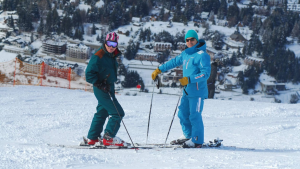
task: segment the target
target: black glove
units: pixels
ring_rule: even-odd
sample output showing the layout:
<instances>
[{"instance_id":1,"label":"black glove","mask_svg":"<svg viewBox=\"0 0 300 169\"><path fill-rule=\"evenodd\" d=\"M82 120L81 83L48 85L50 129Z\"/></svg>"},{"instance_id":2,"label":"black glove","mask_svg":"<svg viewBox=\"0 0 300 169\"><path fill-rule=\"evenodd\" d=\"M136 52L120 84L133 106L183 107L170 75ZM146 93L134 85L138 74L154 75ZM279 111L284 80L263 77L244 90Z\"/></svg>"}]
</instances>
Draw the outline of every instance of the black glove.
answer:
<instances>
[{"instance_id":1,"label":"black glove","mask_svg":"<svg viewBox=\"0 0 300 169\"><path fill-rule=\"evenodd\" d=\"M106 80L101 82L96 82L94 85L94 86L103 91L107 93L108 92L110 91L110 86L107 82Z\"/></svg>"}]
</instances>

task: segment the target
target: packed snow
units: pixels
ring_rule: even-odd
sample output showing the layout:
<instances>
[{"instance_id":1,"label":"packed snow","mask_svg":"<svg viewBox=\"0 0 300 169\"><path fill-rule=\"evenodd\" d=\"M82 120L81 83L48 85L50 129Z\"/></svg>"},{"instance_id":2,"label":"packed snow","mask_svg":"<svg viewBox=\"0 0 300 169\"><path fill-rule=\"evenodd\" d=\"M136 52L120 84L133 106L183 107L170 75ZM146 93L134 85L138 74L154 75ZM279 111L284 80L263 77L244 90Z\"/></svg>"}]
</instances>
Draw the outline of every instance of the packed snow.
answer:
<instances>
[{"instance_id":1,"label":"packed snow","mask_svg":"<svg viewBox=\"0 0 300 169\"><path fill-rule=\"evenodd\" d=\"M97 101L93 93L76 90L35 86L17 86L13 87L0 87L0 124L1 128L0 141L0 168L122 168L126 169L139 168L165 168L244 168L298 168L300 152L300 134L300 104L282 104L244 101L222 100L205 100L205 105L202 113L205 127L205 143L217 137L224 139L222 148L204 149L178 149L140 150L136 151L132 149L124 150L77 149L48 146L50 144L78 145L83 136L87 135L91 121L96 109ZM147 126L151 97L151 93L142 93L136 96L127 96L123 93L116 95L126 114L123 120L134 142L145 143L146 139ZM179 96L173 95L154 94L148 143L164 143ZM167 143L181 136L182 134L178 118L176 116ZM129 143L131 141L122 125L117 135Z\"/></svg>"}]
</instances>

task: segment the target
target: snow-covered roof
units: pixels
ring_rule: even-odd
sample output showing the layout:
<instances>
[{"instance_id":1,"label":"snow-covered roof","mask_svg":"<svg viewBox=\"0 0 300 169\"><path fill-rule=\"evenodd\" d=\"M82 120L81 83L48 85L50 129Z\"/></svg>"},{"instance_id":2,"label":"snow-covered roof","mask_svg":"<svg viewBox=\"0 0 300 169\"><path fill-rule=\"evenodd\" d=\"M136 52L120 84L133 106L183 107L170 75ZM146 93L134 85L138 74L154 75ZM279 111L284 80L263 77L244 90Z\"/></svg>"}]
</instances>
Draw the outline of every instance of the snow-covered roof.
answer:
<instances>
[{"instance_id":1,"label":"snow-covered roof","mask_svg":"<svg viewBox=\"0 0 300 169\"><path fill-rule=\"evenodd\" d=\"M203 19L207 19L209 15L209 12L202 12L201 15L202 20Z\"/></svg>"},{"instance_id":2,"label":"snow-covered roof","mask_svg":"<svg viewBox=\"0 0 300 169\"><path fill-rule=\"evenodd\" d=\"M42 43L44 43L58 46L62 46L66 44L66 42L58 41L54 41L50 39L46 40Z\"/></svg>"},{"instance_id":3,"label":"snow-covered roof","mask_svg":"<svg viewBox=\"0 0 300 169\"><path fill-rule=\"evenodd\" d=\"M22 38L18 37L13 37L11 36L5 39L10 42L20 40Z\"/></svg>"},{"instance_id":4,"label":"snow-covered roof","mask_svg":"<svg viewBox=\"0 0 300 169\"><path fill-rule=\"evenodd\" d=\"M101 1L96 2L95 6L99 8L101 8L104 4L103 0L99 0Z\"/></svg>"},{"instance_id":5,"label":"snow-covered roof","mask_svg":"<svg viewBox=\"0 0 300 169\"><path fill-rule=\"evenodd\" d=\"M207 50L215 54L219 52L219 51L211 47L206 47L206 51Z\"/></svg>"},{"instance_id":6,"label":"snow-covered roof","mask_svg":"<svg viewBox=\"0 0 300 169\"><path fill-rule=\"evenodd\" d=\"M139 22L140 20L140 18L138 17L132 17L132 22Z\"/></svg>"},{"instance_id":7,"label":"snow-covered roof","mask_svg":"<svg viewBox=\"0 0 300 169\"><path fill-rule=\"evenodd\" d=\"M5 50L1 50L0 53L0 63L3 62L5 62L13 60L17 55L18 54L14 53L6 52Z\"/></svg>"},{"instance_id":8,"label":"snow-covered roof","mask_svg":"<svg viewBox=\"0 0 300 169\"><path fill-rule=\"evenodd\" d=\"M9 27L5 24L3 23L2 23L0 23L0 29L13 29Z\"/></svg>"},{"instance_id":9,"label":"snow-covered roof","mask_svg":"<svg viewBox=\"0 0 300 169\"><path fill-rule=\"evenodd\" d=\"M10 50L14 51L23 52L24 50L24 48L21 48L14 46L5 45L3 48L3 50Z\"/></svg>"},{"instance_id":10,"label":"snow-covered roof","mask_svg":"<svg viewBox=\"0 0 300 169\"><path fill-rule=\"evenodd\" d=\"M167 42L158 42L154 43L155 47L157 45L168 45L172 46L172 44Z\"/></svg>"},{"instance_id":11,"label":"snow-covered roof","mask_svg":"<svg viewBox=\"0 0 300 169\"><path fill-rule=\"evenodd\" d=\"M159 54L155 53L147 53L143 52L139 52L135 55L140 55L153 56L157 56Z\"/></svg>"},{"instance_id":12,"label":"snow-covered roof","mask_svg":"<svg viewBox=\"0 0 300 169\"><path fill-rule=\"evenodd\" d=\"M264 60L265 59L255 57L247 56L246 59L249 59L254 61L263 62Z\"/></svg>"},{"instance_id":13,"label":"snow-covered roof","mask_svg":"<svg viewBox=\"0 0 300 169\"><path fill-rule=\"evenodd\" d=\"M81 43L77 44L69 44L68 43L67 48L74 48L85 49L89 49L89 47Z\"/></svg>"},{"instance_id":14,"label":"snow-covered roof","mask_svg":"<svg viewBox=\"0 0 300 169\"><path fill-rule=\"evenodd\" d=\"M225 38L224 43L225 43L230 46L232 47L236 47L236 48L240 47L240 48L244 47L244 43L236 41L233 40L229 38Z\"/></svg>"},{"instance_id":15,"label":"snow-covered roof","mask_svg":"<svg viewBox=\"0 0 300 169\"><path fill-rule=\"evenodd\" d=\"M143 61L137 60L131 60L128 62L128 66L131 68L133 68L134 66L134 68L149 69L153 69L155 70L159 64L158 62Z\"/></svg>"}]
</instances>

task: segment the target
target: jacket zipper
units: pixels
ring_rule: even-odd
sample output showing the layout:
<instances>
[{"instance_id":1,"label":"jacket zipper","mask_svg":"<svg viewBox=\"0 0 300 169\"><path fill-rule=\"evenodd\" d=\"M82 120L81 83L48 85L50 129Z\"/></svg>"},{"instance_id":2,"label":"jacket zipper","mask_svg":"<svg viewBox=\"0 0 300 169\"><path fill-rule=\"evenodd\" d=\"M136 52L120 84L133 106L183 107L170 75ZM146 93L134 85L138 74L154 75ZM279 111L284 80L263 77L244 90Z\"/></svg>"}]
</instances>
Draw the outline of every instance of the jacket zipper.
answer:
<instances>
[{"instance_id":1,"label":"jacket zipper","mask_svg":"<svg viewBox=\"0 0 300 169\"><path fill-rule=\"evenodd\" d=\"M188 65L188 64L190 60L191 59L189 59L186 65L186 70Z\"/></svg>"}]
</instances>

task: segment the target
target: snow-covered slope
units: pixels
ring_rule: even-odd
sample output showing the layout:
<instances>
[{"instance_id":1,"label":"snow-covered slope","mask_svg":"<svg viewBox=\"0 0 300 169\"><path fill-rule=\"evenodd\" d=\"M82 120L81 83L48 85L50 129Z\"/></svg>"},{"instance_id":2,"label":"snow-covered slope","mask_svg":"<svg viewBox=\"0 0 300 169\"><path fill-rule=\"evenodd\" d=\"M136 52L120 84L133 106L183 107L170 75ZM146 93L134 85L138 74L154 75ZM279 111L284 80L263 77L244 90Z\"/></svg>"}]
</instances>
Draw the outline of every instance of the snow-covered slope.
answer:
<instances>
[{"instance_id":1,"label":"snow-covered slope","mask_svg":"<svg viewBox=\"0 0 300 169\"><path fill-rule=\"evenodd\" d=\"M46 143L55 144L77 145L81 140L82 136L86 136L94 113L97 102L93 94L88 92L56 88L29 86L18 86L14 87L0 87L0 168L107 168L126 168L130 169L137 168L246 168L295 168L299 166L300 147L299 143L300 137L300 105L265 103L242 101L206 100L203 115L205 126L205 142L217 137L224 139L223 145L241 147L236 149L229 148L217 149L184 149L172 150L168 149L160 151L154 150L139 150L136 154L135 150L84 150L50 147ZM126 114L124 121L134 142L145 143L151 94L147 93L140 96L133 96L117 95L118 100L123 107ZM178 98L178 96L163 95L155 94L153 105L148 143L164 143ZM178 118L176 116L170 133L168 142L182 135ZM125 140L130 141L123 126L117 135ZM255 148L255 150L249 150L245 148Z\"/></svg>"}]
</instances>

